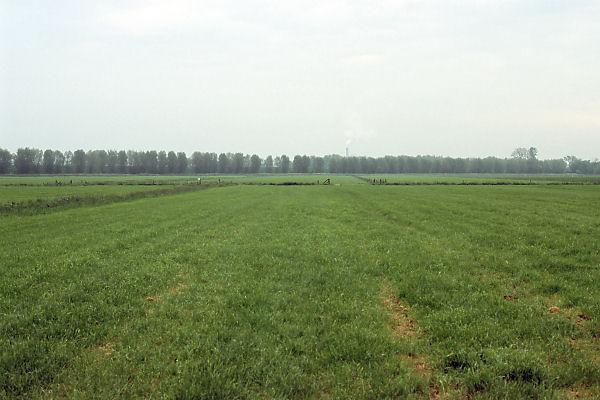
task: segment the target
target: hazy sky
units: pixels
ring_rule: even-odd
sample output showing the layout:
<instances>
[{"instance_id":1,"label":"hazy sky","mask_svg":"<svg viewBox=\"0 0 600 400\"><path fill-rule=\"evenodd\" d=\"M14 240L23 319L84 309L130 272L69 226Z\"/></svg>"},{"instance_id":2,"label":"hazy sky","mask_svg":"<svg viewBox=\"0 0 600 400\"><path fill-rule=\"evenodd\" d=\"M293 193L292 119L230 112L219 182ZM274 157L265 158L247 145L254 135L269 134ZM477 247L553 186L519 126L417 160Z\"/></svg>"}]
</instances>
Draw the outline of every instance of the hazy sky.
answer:
<instances>
[{"instance_id":1,"label":"hazy sky","mask_svg":"<svg viewBox=\"0 0 600 400\"><path fill-rule=\"evenodd\" d=\"M93 148L235 151L261 154L342 154L348 141L351 155L432 154L458 156L507 155L517 146L537 146L543 159L571 154L593 159L600 156L600 1L391 0L313 1L277 0L205 1L180 0L118 1L0 0L0 147L12 149L23 146L64 149Z\"/></svg>"}]
</instances>

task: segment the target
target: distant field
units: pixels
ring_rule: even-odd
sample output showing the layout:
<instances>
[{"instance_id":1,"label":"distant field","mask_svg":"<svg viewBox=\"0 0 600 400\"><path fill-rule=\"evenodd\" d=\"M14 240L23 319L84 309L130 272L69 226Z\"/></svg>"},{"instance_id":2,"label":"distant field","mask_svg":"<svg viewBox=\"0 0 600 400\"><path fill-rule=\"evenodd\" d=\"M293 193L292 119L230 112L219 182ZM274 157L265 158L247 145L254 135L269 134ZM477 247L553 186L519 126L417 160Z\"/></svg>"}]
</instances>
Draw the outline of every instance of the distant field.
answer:
<instances>
[{"instance_id":1,"label":"distant field","mask_svg":"<svg viewBox=\"0 0 600 400\"><path fill-rule=\"evenodd\" d=\"M167 175L69 175L54 176L50 175L28 176L0 176L0 191L2 186L35 185L95 185L102 184L109 185L182 184L197 183L198 179L208 182L262 184L279 184L289 182L318 184L329 178L332 184L365 184L369 179L384 180L388 183L426 183L430 184L439 183L533 183L546 184L559 183L600 184L600 176L568 175L532 175L512 174L500 175L478 174L362 174L354 175L332 174L302 174L290 173L288 174L215 175L190 175L186 176L176 175L171 176Z\"/></svg>"},{"instance_id":2,"label":"distant field","mask_svg":"<svg viewBox=\"0 0 600 400\"><path fill-rule=\"evenodd\" d=\"M523 183L553 184L560 183L570 183L587 184L591 183L600 184L600 176L570 175L566 174L556 175L533 175L511 174L500 175L480 174L372 174L368 175L359 175L363 178L368 179L384 180L388 183L426 183L426 184L439 183Z\"/></svg>"},{"instance_id":3,"label":"distant field","mask_svg":"<svg viewBox=\"0 0 600 400\"><path fill-rule=\"evenodd\" d=\"M348 175L324 174L258 174L254 175L217 175L199 176L201 179L210 181L219 180L223 182L250 184L280 184L287 183L318 184L323 184L325 180L330 179L330 184L357 184L366 183L355 177Z\"/></svg>"},{"instance_id":4,"label":"distant field","mask_svg":"<svg viewBox=\"0 0 600 400\"><path fill-rule=\"evenodd\" d=\"M0 398L385 398L530 399L599 398L600 387L600 186L372 186L357 178L333 176L331 180L348 182L337 186L277 186L231 185L180 194L59 210L41 215L1 215L0 242Z\"/></svg>"},{"instance_id":5,"label":"distant field","mask_svg":"<svg viewBox=\"0 0 600 400\"><path fill-rule=\"evenodd\" d=\"M164 179L146 180L128 180L130 176L113 176L111 181L107 181L105 176L81 176L76 179L62 180L58 177L35 177L35 179L25 179L17 178L11 183L3 183L0 177L0 216L4 214L32 214L51 211L76 206L105 204L112 202L130 200L143 197L163 195L169 195L186 191L204 189L212 184L206 181L202 186L196 178L182 178L178 181Z\"/></svg>"},{"instance_id":6,"label":"distant field","mask_svg":"<svg viewBox=\"0 0 600 400\"><path fill-rule=\"evenodd\" d=\"M36 200L45 200L73 196L103 196L120 195L143 191L149 191L163 189L166 187L157 185L158 186L18 186L0 187L0 204L12 202L20 202Z\"/></svg>"},{"instance_id":7,"label":"distant field","mask_svg":"<svg viewBox=\"0 0 600 400\"><path fill-rule=\"evenodd\" d=\"M304 183L321 183L328 178L332 179L332 184L341 183L365 183L353 176L329 174L256 174L252 175L204 175L182 176L159 176L137 175L82 175L60 176L45 175L35 176L0 176L0 191L3 186L36 185L48 185L53 186L59 184L68 186L108 184L120 185L153 184L176 184L197 183L199 179L206 182L239 183L257 184L262 183L271 183L278 184L287 182Z\"/></svg>"},{"instance_id":8,"label":"distant field","mask_svg":"<svg viewBox=\"0 0 600 400\"><path fill-rule=\"evenodd\" d=\"M162 183L179 183L198 179L194 176L184 176L174 175L176 176L162 175L153 176L145 175L44 175L26 176L28 175L12 176L6 175L0 177L0 186L15 185L55 185L59 184L66 185L75 185L107 183L120 184L141 184Z\"/></svg>"}]
</instances>

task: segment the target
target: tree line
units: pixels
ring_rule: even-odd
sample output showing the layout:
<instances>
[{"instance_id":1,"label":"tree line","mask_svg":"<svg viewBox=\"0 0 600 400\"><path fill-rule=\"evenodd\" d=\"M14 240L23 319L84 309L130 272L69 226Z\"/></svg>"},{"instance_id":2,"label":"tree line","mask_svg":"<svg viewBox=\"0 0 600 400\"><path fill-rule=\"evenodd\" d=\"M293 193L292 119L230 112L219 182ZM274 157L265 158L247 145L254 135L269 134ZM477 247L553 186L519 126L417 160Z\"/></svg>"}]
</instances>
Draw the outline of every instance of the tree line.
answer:
<instances>
[{"instance_id":1,"label":"tree line","mask_svg":"<svg viewBox=\"0 0 600 400\"><path fill-rule=\"evenodd\" d=\"M14 153L0 148L0 174L166 174L210 174L299 173L441 173L525 173L529 174L553 173L600 174L600 162L580 159L574 156L568 156L561 159L538 160L536 148L516 148L511 157L459 158L423 155L415 156L392 156L376 157L354 156L344 157L336 154L321 156L296 155L291 159L286 155L268 156L264 159L255 154L233 153L195 152L188 156L185 152L161 151L89 150L63 151L48 149L20 148Z\"/></svg>"}]
</instances>

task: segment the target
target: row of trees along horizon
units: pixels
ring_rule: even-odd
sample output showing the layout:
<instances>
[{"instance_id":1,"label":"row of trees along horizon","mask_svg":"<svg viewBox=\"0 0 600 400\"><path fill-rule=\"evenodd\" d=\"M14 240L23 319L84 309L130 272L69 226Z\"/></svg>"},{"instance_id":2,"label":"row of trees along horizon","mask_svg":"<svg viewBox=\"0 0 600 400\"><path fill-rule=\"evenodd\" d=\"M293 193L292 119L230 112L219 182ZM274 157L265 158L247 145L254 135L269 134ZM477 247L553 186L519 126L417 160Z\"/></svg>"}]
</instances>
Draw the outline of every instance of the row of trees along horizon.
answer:
<instances>
[{"instance_id":1,"label":"row of trees along horizon","mask_svg":"<svg viewBox=\"0 0 600 400\"><path fill-rule=\"evenodd\" d=\"M44 151L36 148L19 148L15 154L0 148L0 174L200 174L301 173L497 173L521 173L534 174L538 173L555 174L559 173L600 174L600 161L583 160L573 156L568 156L561 159L538 159L538 149L532 148L516 148L509 158L488 157L482 158L457 158L425 155L413 156L389 156L379 157L327 155L321 156L295 155L292 159L286 155L268 156L264 159L255 154L232 153L194 152L188 157L185 152L161 151L90 150L62 151L48 149Z\"/></svg>"}]
</instances>

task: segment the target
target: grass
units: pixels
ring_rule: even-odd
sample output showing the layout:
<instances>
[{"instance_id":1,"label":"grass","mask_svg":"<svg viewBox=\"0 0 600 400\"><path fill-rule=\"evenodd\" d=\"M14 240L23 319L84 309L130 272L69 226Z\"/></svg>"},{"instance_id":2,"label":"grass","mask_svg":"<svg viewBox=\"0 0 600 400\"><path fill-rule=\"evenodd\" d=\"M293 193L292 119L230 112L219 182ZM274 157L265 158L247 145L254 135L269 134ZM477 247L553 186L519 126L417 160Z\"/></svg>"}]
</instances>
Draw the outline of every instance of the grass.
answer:
<instances>
[{"instance_id":1,"label":"grass","mask_svg":"<svg viewBox=\"0 0 600 400\"><path fill-rule=\"evenodd\" d=\"M167 184L184 183L198 179L194 176L171 175L114 175L109 175L8 175L0 176L0 186L9 186L16 185L20 186L27 185L37 186L44 185L49 185L53 186L58 184L67 185L92 185L103 184L107 185L112 184L159 184L163 183Z\"/></svg>"},{"instance_id":2,"label":"grass","mask_svg":"<svg viewBox=\"0 0 600 400\"><path fill-rule=\"evenodd\" d=\"M600 393L600 186L373 186L362 184L342 184L329 186L228 186L181 194L63 210L45 214L3 216L0 231L0 350L0 397L21 398L504 398L509 399L598 397Z\"/></svg>"},{"instance_id":3,"label":"grass","mask_svg":"<svg viewBox=\"0 0 600 400\"><path fill-rule=\"evenodd\" d=\"M133 185L127 186L22 186L9 186L0 188L0 204L4 204L13 202L16 203L38 200L52 200L57 198L77 196L99 196L122 195L136 192L157 190L166 188L162 185L151 186Z\"/></svg>"},{"instance_id":4,"label":"grass","mask_svg":"<svg viewBox=\"0 0 600 400\"><path fill-rule=\"evenodd\" d=\"M450 184L489 184L496 183L519 184L600 184L600 176L565 174L546 175L538 174L533 175L521 174L485 174L471 173L469 174L382 174L360 175L361 179L368 181L369 179L382 180L389 184L437 184L441 183Z\"/></svg>"},{"instance_id":5,"label":"grass","mask_svg":"<svg viewBox=\"0 0 600 400\"><path fill-rule=\"evenodd\" d=\"M55 186L59 183L65 186L96 185L157 185L164 184L168 185L197 183L199 178L202 181L212 183L217 182L237 184L279 184L291 182L305 184L315 184L320 183L329 178L332 184L365 184L374 179L378 181L383 180L389 184L451 184L474 183L553 184L600 184L600 177L583 175L568 174L546 175L507 174L503 175L479 174L475 173L467 174L365 174L361 175L288 173L290 174L211 175L66 175L34 175L0 176L0 191L9 186Z\"/></svg>"},{"instance_id":6,"label":"grass","mask_svg":"<svg viewBox=\"0 0 600 400\"><path fill-rule=\"evenodd\" d=\"M286 183L311 184L323 184L325 180L330 179L330 184L334 185L339 184L361 184L366 183L357 177L347 175L327 174L294 174L265 174L243 175L213 175L201 176L201 179L211 181L215 180L228 183L241 184L282 184Z\"/></svg>"},{"instance_id":7,"label":"grass","mask_svg":"<svg viewBox=\"0 0 600 400\"><path fill-rule=\"evenodd\" d=\"M41 213L53 212L60 209L90 205L96 205L153 196L170 195L183 192L208 188L211 185L185 184L172 185L168 184L153 185L103 186L98 185L90 186L85 185L75 186L7 186L0 189L0 215L15 214L27 215Z\"/></svg>"}]
</instances>

